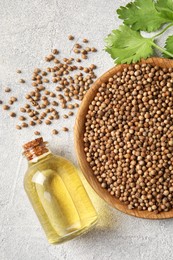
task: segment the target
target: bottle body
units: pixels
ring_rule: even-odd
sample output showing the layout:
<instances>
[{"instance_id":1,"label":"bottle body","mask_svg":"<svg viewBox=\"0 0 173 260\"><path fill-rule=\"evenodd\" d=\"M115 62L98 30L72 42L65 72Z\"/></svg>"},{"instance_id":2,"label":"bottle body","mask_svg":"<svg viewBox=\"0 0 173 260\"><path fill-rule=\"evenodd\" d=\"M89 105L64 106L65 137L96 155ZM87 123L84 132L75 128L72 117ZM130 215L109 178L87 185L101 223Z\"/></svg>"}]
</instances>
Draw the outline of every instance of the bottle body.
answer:
<instances>
[{"instance_id":1,"label":"bottle body","mask_svg":"<svg viewBox=\"0 0 173 260\"><path fill-rule=\"evenodd\" d=\"M24 183L25 190L36 213L40 221L50 243L60 243L73 238L85 232L97 222L97 214L78 175L77 170L69 160L49 153L37 162L29 164L28 170L25 176Z\"/></svg>"}]
</instances>

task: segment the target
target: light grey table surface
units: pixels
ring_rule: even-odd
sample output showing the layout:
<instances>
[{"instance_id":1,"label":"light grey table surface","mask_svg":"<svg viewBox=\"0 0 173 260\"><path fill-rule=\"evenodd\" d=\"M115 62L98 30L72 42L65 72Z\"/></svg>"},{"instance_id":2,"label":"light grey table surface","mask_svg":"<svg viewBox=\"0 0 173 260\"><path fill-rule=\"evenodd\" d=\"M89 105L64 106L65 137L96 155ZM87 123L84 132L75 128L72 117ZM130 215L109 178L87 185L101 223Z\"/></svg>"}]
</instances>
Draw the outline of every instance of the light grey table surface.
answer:
<instances>
[{"instance_id":1,"label":"light grey table surface","mask_svg":"<svg viewBox=\"0 0 173 260\"><path fill-rule=\"evenodd\" d=\"M99 222L95 229L83 236L64 244L55 246L48 244L38 221L30 205L23 188L23 178L26 168L26 162L21 156L21 147L23 143L35 137L31 128L20 131L15 130L17 119L10 120L8 113L3 111L0 106L0 226L0 260L7 260L93 260L168 260L173 258L173 220L154 221L135 218L124 214L106 205L85 183L99 214ZM91 46L97 47L99 51L93 55L90 61L98 65L97 75L100 75L113 66L113 62L103 50L104 44L103 38L121 23L115 15L115 9L129 1L97 0L29 0L18 0L14 1L6 0L0 0L0 97L5 101L12 94L19 97L19 101L14 106L14 111L18 111L18 106L24 104L24 94L31 89L30 82L31 73L34 67L45 67L44 57L53 48L60 48L62 56L69 56L72 44L66 39L69 34L75 35L79 41L85 37L89 38ZM62 120L58 121L53 127L40 126L43 137L48 140L53 151L70 159L76 164L72 129L74 124L74 116L68 123L70 129L69 133L61 133L56 137L50 136L50 130L55 127L60 128L66 123ZM26 79L26 84L17 84L20 76L16 74L16 69L23 69L22 77ZM11 94L4 93L3 86L9 86L14 90Z\"/></svg>"}]
</instances>

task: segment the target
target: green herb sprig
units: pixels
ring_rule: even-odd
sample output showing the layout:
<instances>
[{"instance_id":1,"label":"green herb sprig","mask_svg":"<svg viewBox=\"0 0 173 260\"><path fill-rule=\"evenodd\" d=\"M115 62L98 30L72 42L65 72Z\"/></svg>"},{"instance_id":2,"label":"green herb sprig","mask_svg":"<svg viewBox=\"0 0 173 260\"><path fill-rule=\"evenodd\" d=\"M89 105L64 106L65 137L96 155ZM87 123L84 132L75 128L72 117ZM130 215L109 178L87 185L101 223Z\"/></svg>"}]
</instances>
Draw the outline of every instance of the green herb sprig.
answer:
<instances>
[{"instance_id":1,"label":"green herb sprig","mask_svg":"<svg viewBox=\"0 0 173 260\"><path fill-rule=\"evenodd\" d=\"M155 1L151 0L136 0L136 1L128 3L125 7L121 6L117 11L118 17L123 20L124 25L120 25L118 29L112 31L112 33L107 36L105 40L106 44L105 50L108 52L117 64L136 62L143 58L148 58L154 54L155 49L157 49L162 53L164 57L173 58L173 36L169 36L166 40L164 48L162 48L156 43L156 39L161 35L169 28L173 25L173 0L159 0ZM165 24L165 28L158 33L152 37L146 38L141 35L141 31L153 32L161 28Z\"/></svg>"}]
</instances>

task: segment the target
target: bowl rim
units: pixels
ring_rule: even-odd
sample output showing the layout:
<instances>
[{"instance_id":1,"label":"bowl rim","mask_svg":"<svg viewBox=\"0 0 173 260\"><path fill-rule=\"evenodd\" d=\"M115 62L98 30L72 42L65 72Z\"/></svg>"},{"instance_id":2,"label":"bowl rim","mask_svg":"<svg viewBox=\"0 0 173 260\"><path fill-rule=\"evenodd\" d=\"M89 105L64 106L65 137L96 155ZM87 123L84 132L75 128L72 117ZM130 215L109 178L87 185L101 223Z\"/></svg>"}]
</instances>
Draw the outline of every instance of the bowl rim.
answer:
<instances>
[{"instance_id":1,"label":"bowl rim","mask_svg":"<svg viewBox=\"0 0 173 260\"><path fill-rule=\"evenodd\" d=\"M80 106L76 117L74 129L74 136L75 148L78 161L80 167L86 179L91 186L99 196L111 206L126 214L140 218L151 219L164 219L173 218L173 209L167 212L162 212L158 214L146 210L142 211L135 209L130 210L126 205L113 196L105 189L101 187L98 181L94 175L92 170L89 164L86 159L86 155L84 151L84 146L83 137L85 126L85 117L88 111L89 104L94 98L101 83L104 83L117 72L122 70L127 67L133 64L120 64L110 69L102 75L94 82L92 86L87 92ZM151 57L153 58L143 59L136 64L146 63L162 67L167 67L165 68L173 67L173 60L157 57Z\"/></svg>"}]
</instances>

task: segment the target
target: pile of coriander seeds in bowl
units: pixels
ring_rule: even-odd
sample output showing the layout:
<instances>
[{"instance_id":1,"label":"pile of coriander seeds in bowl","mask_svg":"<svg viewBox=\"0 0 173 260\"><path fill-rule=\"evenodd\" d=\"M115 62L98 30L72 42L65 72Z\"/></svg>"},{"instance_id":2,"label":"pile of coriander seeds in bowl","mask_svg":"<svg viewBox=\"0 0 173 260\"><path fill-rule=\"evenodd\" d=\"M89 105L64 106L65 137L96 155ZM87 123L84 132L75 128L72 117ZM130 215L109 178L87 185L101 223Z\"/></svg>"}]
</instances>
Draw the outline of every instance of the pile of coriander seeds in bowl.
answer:
<instances>
[{"instance_id":1,"label":"pile of coriander seeds in bowl","mask_svg":"<svg viewBox=\"0 0 173 260\"><path fill-rule=\"evenodd\" d=\"M76 139L82 136L83 140L82 149L77 145L79 163L87 179L100 196L113 206L129 214L140 217L157 218L167 218L173 208L173 91L173 62L162 58L152 58L137 64L125 65L120 65L109 71L99 78L85 97L78 114L76 130L80 132ZM81 113L85 114L85 118L81 124L78 119ZM79 151L84 154L82 160L79 154ZM81 166L82 162L85 166Z\"/></svg>"}]
</instances>

